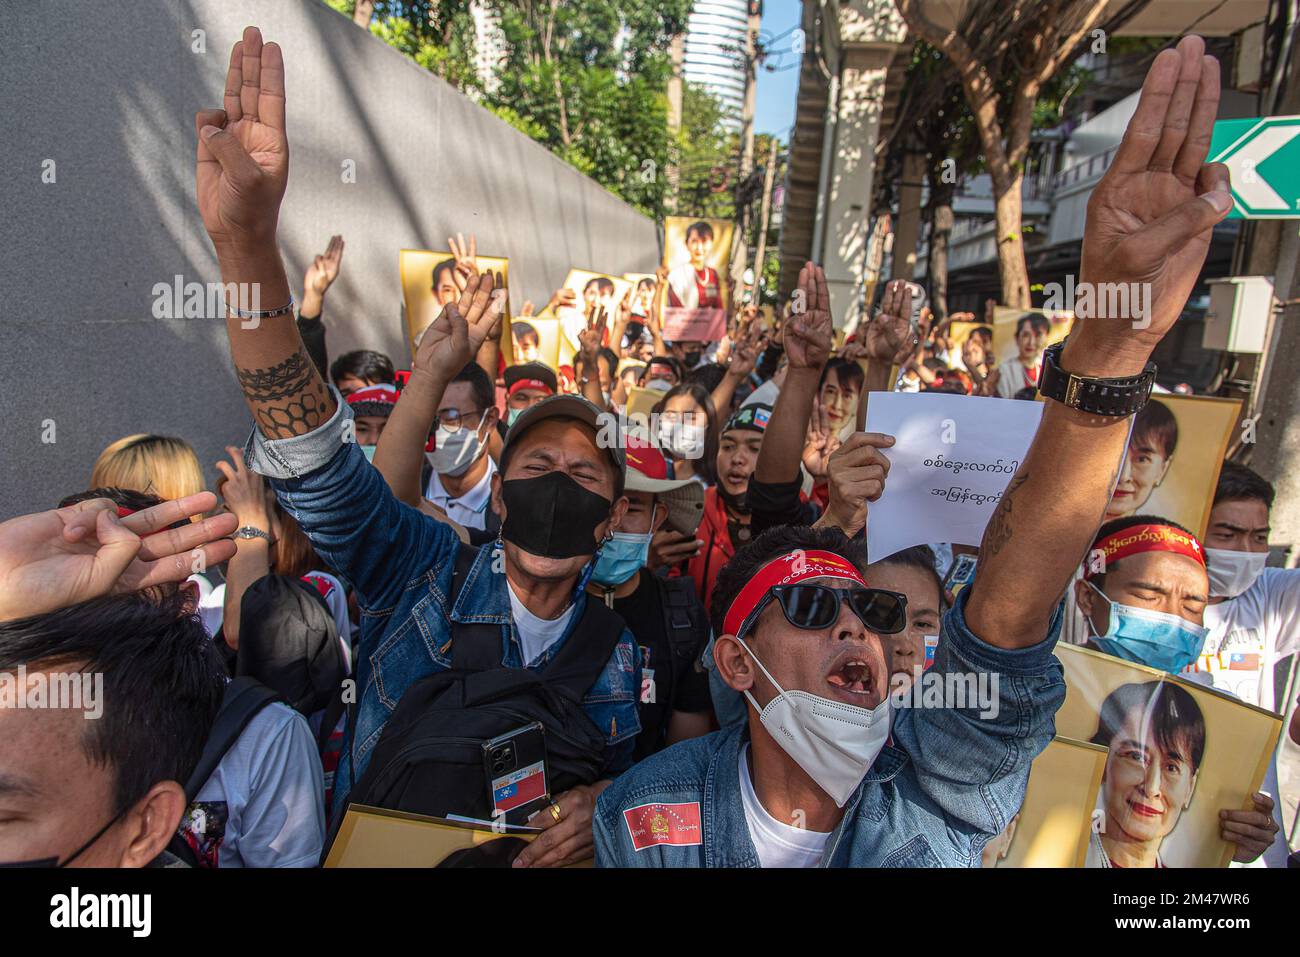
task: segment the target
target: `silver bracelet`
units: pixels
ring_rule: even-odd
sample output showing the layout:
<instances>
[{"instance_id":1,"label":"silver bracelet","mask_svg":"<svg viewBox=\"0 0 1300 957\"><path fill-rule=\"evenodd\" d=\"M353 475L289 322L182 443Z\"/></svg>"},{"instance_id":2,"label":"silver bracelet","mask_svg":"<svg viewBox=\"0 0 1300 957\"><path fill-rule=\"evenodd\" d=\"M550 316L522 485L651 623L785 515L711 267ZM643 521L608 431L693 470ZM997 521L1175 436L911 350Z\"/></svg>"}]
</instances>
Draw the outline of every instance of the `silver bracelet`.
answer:
<instances>
[{"instance_id":1,"label":"silver bracelet","mask_svg":"<svg viewBox=\"0 0 1300 957\"><path fill-rule=\"evenodd\" d=\"M226 303L228 315L241 319L253 319L258 320L277 317L283 315L294 313L296 303L291 294L290 299L286 305L271 310L259 311L245 311Z\"/></svg>"}]
</instances>

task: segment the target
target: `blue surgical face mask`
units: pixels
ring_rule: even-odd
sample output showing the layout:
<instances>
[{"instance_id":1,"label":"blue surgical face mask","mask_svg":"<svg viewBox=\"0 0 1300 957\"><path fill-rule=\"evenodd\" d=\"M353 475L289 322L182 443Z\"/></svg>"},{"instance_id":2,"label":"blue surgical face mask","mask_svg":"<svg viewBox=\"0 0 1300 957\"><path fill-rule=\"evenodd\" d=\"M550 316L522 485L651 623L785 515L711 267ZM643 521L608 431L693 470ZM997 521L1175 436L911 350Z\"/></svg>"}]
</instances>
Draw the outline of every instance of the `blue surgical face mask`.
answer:
<instances>
[{"instance_id":1,"label":"blue surgical face mask","mask_svg":"<svg viewBox=\"0 0 1300 957\"><path fill-rule=\"evenodd\" d=\"M377 445L362 445L361 450L368 461L373 463L375 453L377 449Z\"/></svg>"},{"instance_id":2,"label":"blue surgical face mask","mask_svg":"<svg viewBox=\"0 0 1300 957\"><path fill-rule=\"evenodd\" d=\"M605 587L613 587L624 583L630 579L646 564L652 532L641 534L615 532L601 550L592 575L592 580Z\"/></svg>"},{"instance_id":3,"label":"blue surgical face mask","mask_svg":"<svg viewBox=\"0 0 1300 957\"><path fill-rule=\"evenodd\" d=\"M521 413L525 410L522 409L512 408L508 410L507 417L507 427L512 426Z\"/></svg>"},{"instance_id":4,"label":"blue surgical face mask","mask_svg":"<svg viewBox=\"0 0 1300 957\"><path fill-rule=\"evenodd\" d=\"M1113 656L1175 674L1195 662L1200 653L1209 629L1192 623L1178 616L1123 604L1109 599L1089 581L1088 586L1110 606L1108 631L1100 636L1089 617L1089 625L1094 634L1093 640L1102 651Z\"/></svg>"}]
</instances>

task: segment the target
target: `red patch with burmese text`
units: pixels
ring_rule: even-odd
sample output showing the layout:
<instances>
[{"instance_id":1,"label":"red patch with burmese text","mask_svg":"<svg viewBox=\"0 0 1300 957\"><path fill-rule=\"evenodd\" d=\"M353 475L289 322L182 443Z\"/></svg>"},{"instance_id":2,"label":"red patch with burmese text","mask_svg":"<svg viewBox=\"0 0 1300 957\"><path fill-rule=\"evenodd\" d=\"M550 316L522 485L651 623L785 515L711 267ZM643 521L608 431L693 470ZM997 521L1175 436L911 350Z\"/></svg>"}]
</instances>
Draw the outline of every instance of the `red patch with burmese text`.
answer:
<instances>
[{"instance_id":1,"label":"red patch with burmese text","mask_svg":"<svg viewBox=\"0 0 1300 957\"><path fill-rule=\"evenodd\" d=\"M631 840L636 851L660 845L695 846L702 845L701 815L699 802L670 804L652 803L628 809L623 812Z\"/></svg>"}]
</instances>

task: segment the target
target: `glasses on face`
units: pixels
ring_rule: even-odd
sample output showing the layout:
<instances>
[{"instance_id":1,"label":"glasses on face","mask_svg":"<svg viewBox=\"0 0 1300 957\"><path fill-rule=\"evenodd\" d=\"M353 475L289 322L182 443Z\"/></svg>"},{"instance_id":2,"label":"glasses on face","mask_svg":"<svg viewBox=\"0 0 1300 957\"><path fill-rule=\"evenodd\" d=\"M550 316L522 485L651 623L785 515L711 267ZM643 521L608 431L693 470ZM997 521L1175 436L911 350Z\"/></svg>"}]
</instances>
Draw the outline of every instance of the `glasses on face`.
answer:
<instances>
[{"instance_id":1,"label":"glasses on face","mask_svg":"<svg viewBox=\"0 0 1300 957\"><path fill-rule=\"evenodd\" d=\"M748 631L772 597L777 600L787 621L795 627L804 630L821 630L829 627L839 618L841 603L846 602L869 631L878 634L898 634L906 628L906 596L888 590L857 587L838 589L816 584L775 585L760 602L748 618L748 627L740 630Z\"/></svg>"},{"instance_id":2,"label":"glasses on face","mask_svg":"<svg viewBox=\"0 0 1300 957\"><path fill-rule=\"evenodd\" d=\"M479 411L461 411L454 408L440 410L434 421L435 429L440 427L451 433L457 432L464 426L470 428L477 428L477 424L481 419L483 413Z\"/></svg>"}]
</instances>

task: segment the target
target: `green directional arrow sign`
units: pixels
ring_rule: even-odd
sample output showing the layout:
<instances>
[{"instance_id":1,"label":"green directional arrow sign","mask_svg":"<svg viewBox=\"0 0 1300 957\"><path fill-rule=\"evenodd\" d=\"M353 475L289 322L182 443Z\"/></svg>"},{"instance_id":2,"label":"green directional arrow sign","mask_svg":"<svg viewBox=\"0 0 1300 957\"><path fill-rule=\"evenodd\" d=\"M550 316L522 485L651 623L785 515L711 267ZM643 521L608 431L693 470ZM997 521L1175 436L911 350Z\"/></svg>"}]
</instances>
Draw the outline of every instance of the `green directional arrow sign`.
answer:
<instances>
[{"instance_id":1,"label":"green directional arrow sign","mask_svg":"<svg viewBox=\"0 0 1300 957\"><path fill-rule=\"evenodd\" d=\"M1300 115L1224 120L1215 123L1208 161L1223 163L1231 170L1232 188L1236 204L1228 218L1264 219L1269 218L1300 218Z\"/></svg>"}]
</instances>

